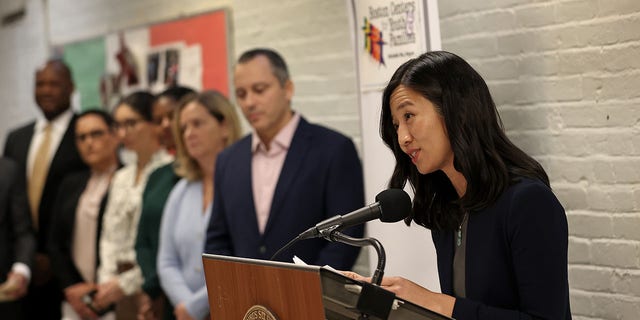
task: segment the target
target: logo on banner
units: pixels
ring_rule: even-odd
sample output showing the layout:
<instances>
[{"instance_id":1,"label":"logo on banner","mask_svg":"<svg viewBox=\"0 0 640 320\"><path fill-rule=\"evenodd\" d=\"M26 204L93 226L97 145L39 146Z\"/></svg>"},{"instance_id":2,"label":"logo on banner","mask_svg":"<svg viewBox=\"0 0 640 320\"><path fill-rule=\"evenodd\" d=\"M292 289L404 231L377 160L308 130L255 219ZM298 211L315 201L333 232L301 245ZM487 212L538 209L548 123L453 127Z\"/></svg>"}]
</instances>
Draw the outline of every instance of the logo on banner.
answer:
<instances>
[{"instance_id":1,"label":"logo on banner","mask_svg":"<svg viewBox=\"0 0 640 320\"><path fill-rule=\"evenodd\" d=\"M374 25L365 17L364 20L364 27L362 28L364 32L365 45L365 49L373 59L382 65L385 65L383 53L383 47L386 43L384 41L382 32L379 28Z\"/></svg>"}]
</instances>

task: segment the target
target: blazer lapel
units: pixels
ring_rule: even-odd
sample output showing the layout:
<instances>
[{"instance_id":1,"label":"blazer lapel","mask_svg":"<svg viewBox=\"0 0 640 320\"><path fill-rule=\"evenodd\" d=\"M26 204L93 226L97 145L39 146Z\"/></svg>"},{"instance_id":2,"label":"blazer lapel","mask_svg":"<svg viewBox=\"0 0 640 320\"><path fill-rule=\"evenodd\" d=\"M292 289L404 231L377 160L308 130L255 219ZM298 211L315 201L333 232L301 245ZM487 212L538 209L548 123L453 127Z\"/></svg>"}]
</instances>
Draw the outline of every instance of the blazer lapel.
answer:
<instances>
[{"instance_id":1,"label":"blazer lapel","mask_svg":"<svg viewBox=\"0 0 640 320\"><path fill-rule=\"evenodd\" d=\"M77 116L74 114L69 124L51 161L46 182L50 181L52 173L57 172L58 167L64 166L67 161L74 155L69 152L77 152L75 148L75 143L74 139L75 131L75 120Z\"/></svg>"},{"instance_id":2,"label":"blazer lapel","mask_svg":"<svg viewBox=\"0 0 640 320\"><path fill-rule=\"evenodd\" d=\"M302 116L295 132L278 180L274 194L268 219L264 234L266 235L270 228L275 218L279 213L284 201L286 201L286 196L294 181L298 172L302 166L308 153L311 143L311 136L308 131L309 124Z\"/></svg>"},{"instance_id":3,"label":"blazer lapel","mask_svg":"<svg viewBox=\"0 0 640 320\"><path fill-rule=\"evenodd\" d=\"M35 129L35 122L28 126L23 135L18 138L19 141L15 141L16 145L12 146L14 148L15 152L14 156L17 158L13 159L20 164L25 166L25 175L26 173L27 162L29 149L32 141Z\"/></svg>"},{"instance_id":4,"label":"blazer lapel","mask_svg":"<svg viewBox=\"0 0 640 320\"><path fill-rule=\"evenodd\" d=\"M448 294L453 294L453 276L452 272L453 268L454 246L453 235L451 231L433 231L431 232L435 235L434 240L440 241L441 250L437 250L438 260L438 270L440 273L441 292Z\"/></svg>"},{"instance_id":5,"label":"blazer lapel","mask_svg":"<svg viewBox=\"0 0 640 320\"><path fill-rule=\"evenodd\" d=\"M250 135L248 140L246 139L247 146L240 147L241 153L242 152L236 164L233 164L240 169L232 171L238 173L237 180L237 187L238 191L236 196L244 198L239 200L236 203L242 204L243 208L238 208L238 212L247 214L248 216L244 217L244 221L247 221L253 229L249 234L260 235L259 231L255 206L255 203L253 195L252 166L252 138ZM250 195L248 200L245 195Z\"/></svg>"}]
</instances>

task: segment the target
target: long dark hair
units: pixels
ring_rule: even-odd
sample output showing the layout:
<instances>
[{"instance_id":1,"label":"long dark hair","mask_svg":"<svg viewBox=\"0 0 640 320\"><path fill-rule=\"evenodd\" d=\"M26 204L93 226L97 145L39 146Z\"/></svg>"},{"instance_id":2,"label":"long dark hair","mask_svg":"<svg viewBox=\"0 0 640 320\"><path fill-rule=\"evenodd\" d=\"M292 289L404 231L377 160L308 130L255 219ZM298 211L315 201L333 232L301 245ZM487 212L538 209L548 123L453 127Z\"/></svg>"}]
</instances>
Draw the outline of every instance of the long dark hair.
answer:
<instances>
[{"instance_id":1,"label":"long dark hair","mask_svg":"<svg viewBox=\"0 0 640 320\"><path fill-rule=\"evenodd\" d=\"M494 102L485 81L469 64L457 55L443 51L426 53L401 65L395 72L384 91L380 124L380 134L385 143L394 153L396 164L389 184L390 188L402 188L408 180L415 193L412 214L406 221L407 225L412 221L431 229L440 230L455 229L461 221L464 212L483 209L493 204L506 189L522 177L527 177L539 180L549 186L547 174L538 162L514 145L506 136ZM467 182L467 188L463 197L459 197L449 179L441 170L424 175L420 174L407 155L401 150L393 123L390 108L390 98L395 89L401 85L420 94L432 103L443 118L454 157L454 168L463 174Z\"/></svg>"}]
</instances>

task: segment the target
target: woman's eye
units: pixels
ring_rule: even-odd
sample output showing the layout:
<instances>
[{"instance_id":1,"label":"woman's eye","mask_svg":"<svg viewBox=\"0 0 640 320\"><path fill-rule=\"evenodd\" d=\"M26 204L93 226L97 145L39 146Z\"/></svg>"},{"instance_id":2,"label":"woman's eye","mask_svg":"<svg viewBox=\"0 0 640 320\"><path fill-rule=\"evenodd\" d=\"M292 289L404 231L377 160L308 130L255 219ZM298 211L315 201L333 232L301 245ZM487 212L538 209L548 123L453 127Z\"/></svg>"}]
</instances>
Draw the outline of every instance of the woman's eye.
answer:
<instances>
[{"instance_id":1,"label":"woman's eye","mask_svg":"<svg viewBox=\"0 0 640 320\"><path fill-rule=\"evenodd\" d=\"M398 123L393 123L392 125L395 131L397 131L399 127Z\"/></svg>"},{"instance_id":2,"label":"woman's eye","mask_svg":"<svg viewBox=\"0 0 640 320\"><path fill-rule=\"evenodd\" d=\"M409 113L405 113L404 115L404 119L407 120L411 118L412 116L413 118L413 114Z\"/></svg>"}]
</instances>

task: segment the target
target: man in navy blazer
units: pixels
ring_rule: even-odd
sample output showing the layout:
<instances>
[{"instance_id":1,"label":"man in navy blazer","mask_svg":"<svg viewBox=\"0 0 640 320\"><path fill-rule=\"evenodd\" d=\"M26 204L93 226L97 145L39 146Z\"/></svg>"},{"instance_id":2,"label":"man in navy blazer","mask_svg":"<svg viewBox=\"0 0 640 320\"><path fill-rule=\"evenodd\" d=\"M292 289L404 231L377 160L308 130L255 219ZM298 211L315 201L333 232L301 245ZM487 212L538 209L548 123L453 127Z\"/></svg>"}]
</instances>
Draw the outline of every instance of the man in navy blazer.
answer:
<instances>
[{"instance_id":1,"label":"man in navy blazer","mask_svg":"<svg viewBox=\"0 0 640 320\"><path fill-rule=\"evenodd\" d=\"M36 245L35 237L33 233L28 202L26 195L25 179L16 162L0 156L0 287L6 288L0 291L0 315L2 319L17 320L24 318L20 298L26 294L31 272Z\"/></svg>"},{"instance_id":2,"label":"man in navy blazer","mask_svg":"<svg viewBox=\"0 0 640 320\"><path fill-rule=\"evenodd\" d=\"M235 92L238 104L254 131L221 153L216 161L213 208L207 233L205 252L210 253L260 259L268 259L279 249L302 232L323 220L339 214L345 214L364 206L364 190L361 164L352 141L344 135L323 127L309 123L290 107L294 89L285 62L279 54L269 49L253 49L242 54L235 68L234 77ZM294 254L310 264L328 265L345 270L352 269L360 249L319 239L301 241L278 256L277 260L291 262ZM352 236L363 237L364 227L358 226L344 231Z\"/></svg>"},{"instance_id":3,"label":"man in navy blazer","mask_svg":"<svg viewBox=\"0 0 640 320\"><path fill-rule=\"evenodd\" d=\"M74 140L75 122L76 116L71 108L71 96L74 90L74 86L70 69L62 60L54 59L48 61L44 66L36 71L35 78L35 100L42 114L38 119L11 132L5 142L4 155L18 163L20 169L25 175L28 187L31 173L40 144L43 140L45 126L52 127L48 170L37 209L32 215L36 217L33 221L37 239L37 248L30 286L26 301L27 307L26 311L28 319L60 319L60 304L62 295L52 275L49 257L46 248L51 218L53 214L53 204L61 181L68 173L87 168L79 156Z\"/></svg>"}]
</instances>

